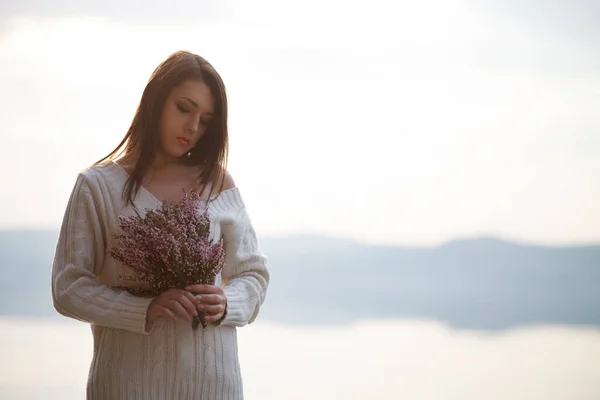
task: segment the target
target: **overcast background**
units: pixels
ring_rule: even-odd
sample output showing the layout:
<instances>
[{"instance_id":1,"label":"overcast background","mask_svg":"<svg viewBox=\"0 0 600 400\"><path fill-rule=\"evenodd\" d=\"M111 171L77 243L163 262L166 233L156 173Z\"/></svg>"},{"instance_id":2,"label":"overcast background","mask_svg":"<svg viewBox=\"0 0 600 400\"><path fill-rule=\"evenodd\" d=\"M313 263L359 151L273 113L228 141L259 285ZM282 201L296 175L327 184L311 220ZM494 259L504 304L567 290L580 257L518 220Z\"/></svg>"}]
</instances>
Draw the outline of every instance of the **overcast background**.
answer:
<instances>
[{"instance_id":1,"label":"overcast background","mask_svg":"<svg viewBox=\"0 0 600 400\"><path fill-rule=\"evenodd\" d=\"M108 153L124 135L151 71L172 51L185 48L205 56L222 74L231 98L231 172L248 200L257 227L265 236L307 232L350 237L375 243L434 244L459 236L491 234L532 242L557 244L591 242L600 238L600 139L597 112L600 101L599 3L591 1L442 1L402 2L372 1L347 2L325 1L283 2L263 0L241 1L122 2L38 1L3 2L0 9L3 30L0 35L0 166L2 173L0 227L54 227L60 221L76 172Z\"/></svg>"},{"instance_id":2,"label":"overcast background","mask_svg":"<svg viewBox=\"0 0 600 400\"><path fill-rule=\"evenodd\" d=\"M150 72L169 54L183 48L206 57L223 76L230 99L230 170L244 197L270 263L273 282L257 323L239 330L241 362L247 399L332 399L597 400L600 396L600 245L600 3L596 1L489 0L357 1L155 1L5 1L0 4L0 357L0 399L83 399L92 348L89 326L57 316L50 303L49 276L58 227L78 172L114 149L128 127Z\"/></svg>"}]
</instances>

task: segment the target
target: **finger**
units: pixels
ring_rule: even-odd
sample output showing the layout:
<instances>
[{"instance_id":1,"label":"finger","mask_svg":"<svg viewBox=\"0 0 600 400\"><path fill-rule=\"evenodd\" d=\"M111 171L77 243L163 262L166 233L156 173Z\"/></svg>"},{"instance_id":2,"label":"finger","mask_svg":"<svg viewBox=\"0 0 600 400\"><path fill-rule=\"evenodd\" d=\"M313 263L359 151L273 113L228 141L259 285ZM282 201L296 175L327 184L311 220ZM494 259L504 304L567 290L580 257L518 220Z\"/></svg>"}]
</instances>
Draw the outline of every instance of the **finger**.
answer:
<instances>
[{"instance_id":1,"label":"finger","mask_svg":"<svg viewBox=\"0 0 600 400\"><path fill-rule=\"evenodd\" d=\"M176 312L183 317L189 321L191 321L191 317L189 313L178 301L172 300L171 300L169 309L173 311L174 312Z\"/></svg>"},{"instance_id":2,"label":"finger","mask_svg":"<svg viewBox=\"0 0 600 400\"><path fill-rule=\"evenodd\" d=\"M180 289L172 289L171 292L171 294L176 295L182 295L186 297L189 301L195 305L198 301L195 296L194 294L189 291Z\"/></svg>"},{"instance_id":3,"label":"finger","mask_svg":"<svg viewBox=\"0 0 600 400\"><path fill-rule=\"evenodd\" d=\"M158 313L158 315L166 317L171 319L175 321L177 321L177 319L176 315L171 312L168 308L164 307L160 307Z\"/></svg>"},{"instance_id":4,"label":"finger","mask_svg":"<svg viewBox=\"0 0 600 400\"><path fill-rule=\"evenodd\" d=\"M194 297L188 291L189 295L194 299L190 301L190 299L184 294L176 294L173 299L183 306L191 316L196 315L197 315L196 305L200 302Z\"/></svg>"},{"instance_id":5,"label":"finger","mask_svg":"<svg viewBox=\"0 0 600 400\"><path fill-rule=\"evenodd\" d=\"M223 289L221 287L213 285L199 284L196 284L186 287L186 290L188 290L191 292L203 294L218 294L223 293Z\"/></svg>"},{"instance_id":6,"label":"finger","mask_svg":"<svg viewBox=\"0 0 600 400\"><path fill-rule=\"evenodd\" d=\"M225 306L221 305L200 305L199 308L202 312L203 311L208 314L215 314L223 312Z\"/></svg>"},{"instance_id":7,"label":"finger","mask_svg":"<svg viewBox=\"0 0 600 400\"><path fill-rule=\"evenodd\" d=\"M209 305L222 304L224 303L224 296L216 294L205 294L200 296L201 298L199 299L201 304Z\"/></svg>"},{"instance_id":8,"label":"finger","mask_svg":"<svg viewBox=\"0 0 600 400\"><path fill-rule=\"evenodd\" d=\"M206 321L209 322L214 322L218 320L222 317L223 314L221 313L216 313L218 314L207 315L205 318Z\"/></svg>"}]
</instances>

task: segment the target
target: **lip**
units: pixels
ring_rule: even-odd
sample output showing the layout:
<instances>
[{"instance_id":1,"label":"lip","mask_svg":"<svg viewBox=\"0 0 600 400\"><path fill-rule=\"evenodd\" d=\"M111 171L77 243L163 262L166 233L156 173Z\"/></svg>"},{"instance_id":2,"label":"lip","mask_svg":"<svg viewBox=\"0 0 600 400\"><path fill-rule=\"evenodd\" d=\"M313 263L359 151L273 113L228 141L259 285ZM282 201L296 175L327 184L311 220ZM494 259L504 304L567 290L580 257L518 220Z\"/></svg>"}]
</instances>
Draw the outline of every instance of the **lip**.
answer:
<instances>
[{"instance_id":1,"label":"lip","mask_svg":"<svg viewBox=\"0 0 600 400\"><path fill-rule=\"evenodd\" d=\"M186 145L186 146L190 144L190 140L188 138L182 137L178 137L176 138L182 145Z\"/></svg>"}]
</instances>

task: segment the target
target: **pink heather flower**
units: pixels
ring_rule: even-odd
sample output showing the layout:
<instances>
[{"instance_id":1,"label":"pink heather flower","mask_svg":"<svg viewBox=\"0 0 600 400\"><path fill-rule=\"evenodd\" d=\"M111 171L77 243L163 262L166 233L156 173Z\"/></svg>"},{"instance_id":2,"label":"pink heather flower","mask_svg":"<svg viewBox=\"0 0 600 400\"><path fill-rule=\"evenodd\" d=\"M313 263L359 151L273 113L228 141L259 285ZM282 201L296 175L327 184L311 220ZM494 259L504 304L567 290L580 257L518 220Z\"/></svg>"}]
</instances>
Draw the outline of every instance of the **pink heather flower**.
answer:
<instances>
[{"instance_id":1,"label":"pink heather flower","mask_svg":"<svg viewBox=\"0 0 600 400\"><path fill-rule=\"evenodd\" d=\"M149 284L150 288L145 294L150 295L157 295L171 288L183 288L191 284L214 284L217 275L221 272L224 261L224 251L222 239L213 243L210 239L210 221L207 211L201 212L200 207L202 201L197 191L184 192L184 196L181 202L174 205L163 204L160 208L147 210L144 216L121 217L119 221L123 234L116 236L117 245L110 249L111 256L136 272ZM121 287L135 294L142 294L139 288Z\"/></svg>"}]
</instances>

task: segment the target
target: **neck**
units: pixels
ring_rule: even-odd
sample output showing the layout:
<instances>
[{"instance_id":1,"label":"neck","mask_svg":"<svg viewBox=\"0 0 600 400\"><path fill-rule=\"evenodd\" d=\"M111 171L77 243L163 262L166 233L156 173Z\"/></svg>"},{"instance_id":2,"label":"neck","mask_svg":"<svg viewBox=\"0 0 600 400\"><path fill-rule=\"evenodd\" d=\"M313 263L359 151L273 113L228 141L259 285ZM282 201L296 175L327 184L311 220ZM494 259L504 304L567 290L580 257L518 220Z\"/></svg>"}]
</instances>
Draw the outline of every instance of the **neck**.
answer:
<instances>
[{"instance_id":1,"label":"neck","mask_svg":"<svg viewBox=\"0 0 600 400\"><path fill-rule=\"evenodd\" d=\"M172 167L184 165L185 162L180 158L176 158L167 156L160 152L158 152L155 157L150 166L150 169L156 171L172 168ZM128 165L132 168L136 164L139 157L139 152L134 150L129 153L124 154L120 159L122 164Z\"/></svg>"},{"instance_id":2,"label":"neck","mask_svg":"<svg viewBox=\"0 0 600 400\"><path fill-rule=\"evenodd\" d=\"M170 168L174 166L179 166L183 164L181 159L167 156L159 152L156 156L151 165L151 168L155 170L160 170Z\"/></svg>"}]
</instances>

